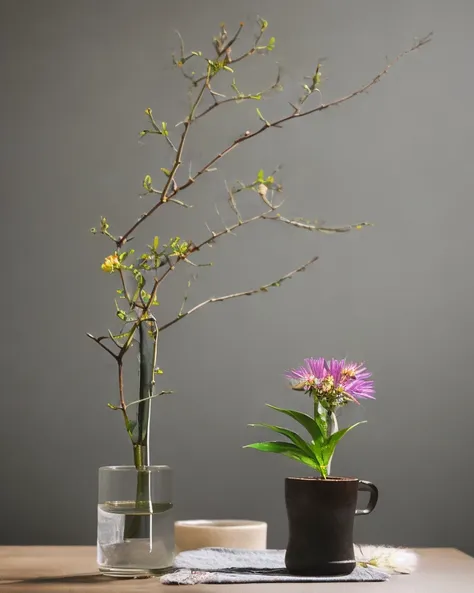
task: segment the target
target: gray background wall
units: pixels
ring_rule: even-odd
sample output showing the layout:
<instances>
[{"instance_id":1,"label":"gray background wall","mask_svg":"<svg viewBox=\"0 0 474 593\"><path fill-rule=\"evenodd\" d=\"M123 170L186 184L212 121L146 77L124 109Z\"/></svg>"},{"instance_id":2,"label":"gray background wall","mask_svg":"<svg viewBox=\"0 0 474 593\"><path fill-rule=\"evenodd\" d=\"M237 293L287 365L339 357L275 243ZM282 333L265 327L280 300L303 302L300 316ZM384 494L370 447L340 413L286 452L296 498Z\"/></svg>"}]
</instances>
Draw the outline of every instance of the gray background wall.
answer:
<instances>
[{"instance_id":1,"label":"gray background wall","mask_svg":"<svg viewBox=\"0 0 474 593\"><path fill-rule=\"evenodd\" d=\"M271 281L316 253L322 258L311 270L270 294L209 306L162 335L160 347L163 386L177 392L154 405L153 460L175 467L178 518L259 518L269 521L269 545L285 546L284 476L304 471L288 460L240 449L257 436L246 423L274 419L264 402L305 408L305 396L288 391L281 372L309 355L365 360L375 377L378 400L343 414L342 424L361 417L369 420L338 447L334 471L373 480L382 491L378 511L357 523L358 541L419 546L456 546L473 554L472 399L473 324L472 221L474 216L472 162L474 140L472 71L474 4L466 0L257 1L127 1L1 0L0 7L2 154L1 196L2 300L1 544L93 544L95 536L96 471L99 465L130 462L130 449L119 418L105 406L117 396L113 361L84 337L86 331L102 332L113 319L114 280L98 269L110 246L87 232L106 213L119 233L150 204L137 198L142 177L169 165L169 153L159 138L137 142L146 106L171 124L182 119L187 103L185 81L173 68L169 56L178 43L173 31L179 28L189 48L206 49L221 20L231 27L264 15L278 43L274 54L242 69L242 88L252 90L272 80L275 59L281 62L285 92L261 107L270 118L282 112L320 56L325 56L324 100L336 97L367 81L416 36L435 30L434 43L405 59L368 95L320 115L265 134L222 162L222 168L185 195L196 209L162 208L156 219L143 227L145 235L205 237L205 220L219 226L212 204L225 199L223 180L250 179L260 167L269 170L282 162L287 214L323 219L334 224L370 219L374 228L343 236L316 236L273 225L249 226L208 254L216 266L202 270L189 302ZM197 125L186 156L196 167L246 129L257 126L254 105L232 106ZM178 310L189 271L183 269L161 295L160 319L167 320Z\"/></svg>"}]
</instances>

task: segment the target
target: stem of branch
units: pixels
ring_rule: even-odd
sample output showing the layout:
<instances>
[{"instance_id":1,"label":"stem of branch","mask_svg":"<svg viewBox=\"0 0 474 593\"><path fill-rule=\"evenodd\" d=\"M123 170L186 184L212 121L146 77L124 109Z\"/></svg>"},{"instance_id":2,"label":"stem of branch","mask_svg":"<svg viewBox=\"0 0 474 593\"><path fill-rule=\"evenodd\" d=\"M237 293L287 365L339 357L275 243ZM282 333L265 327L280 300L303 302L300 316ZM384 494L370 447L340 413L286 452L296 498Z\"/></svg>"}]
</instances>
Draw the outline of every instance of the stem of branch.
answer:
<instances>
[{"instance_id":1,"label":"stem of branch","mask_svg":"<svg viewBox=\"0 0 474 593\"><path fill-rule=\"evenodd\" d=\"M137 400L131 402L127 404L129 408L129 406L142 403L160 396L173 393L174 392L170 390L166 390L152 395L150 397Z\"/></svg>"},{"instance_id":2,"label":"stem of branch","mask_svg":"<svg viewBox=\"0 0 474 593\"><path fill-rule=\"evenodd\" d=\"M287 274L277 280L258 288L219 297L213 297L202 302L159 328L160 332L176 323L210 303L221 302L244 296L250 296L262 292L267 292L269 288L278 286L284 281L289 279L297 273L303 271L314 262L318 260L318 255L301 266Z\"/></svg>"},{"instance_id":3,"label":"stem of branch","mask_svg":"<svg viewBox=\"0 0 474 593\"><path fill-rule=\"evenodd\" d=\"M124 295L126 298L129 305L130 306L132 306L131 300L127 290L124 276L123 271L120 267L119 269L119 273L123 289L124 293Z\"/></svg>"},{"instance_id":4,"label":"stem of branch","mask_svg":"<svg viewBox=\"0 0 474 593\"><path fill-rule=\"evenodd\" d=\"M114 359L118 360L118 355L116 354L110 349L105 345L102 343L102 339L94 337L92 334L88 333L86 335L100 346L111 355Z\"/></svg>"},{"instance_id":5,"label":"stem of branch","mask_svg":"<svg viewBox=\"0 0 474 593\"><path fill-rule=\"evenodd\" d=\"M119 360L118 362L117 360L118 372L118 381L119 391L120 405L123 411L126 407L126 405L124 397L123 374L123 364L121 360Z\"/></svg>"},{"instance_id":6,"label":"stem of branch","mask_svg":"<svg viewBox=\"0 0 474 593\"><path fill-rule=\"evenodd\" d=\"M175 162L161 195L161 199L141 217L137 221L124 235L117 240L117 247L120 248L135 229L164 203L175 197L177 193L192 185L202 175L212 169L213 165L233 150L240 144L258 135L272 127L279 127L288 121L310 115L341 104L367 91L381 79L389 70L395 64L406 55L418 49L430 41L432 33L414 43L411 48L402 52L369 82L355 91L345 96L325 104L320 105L304 112L296 111L289 115L273 122L266 123L260 128L253 132L247 132L210 160L204 167L182 185L174 188L168 197L167 193L174 180L174 176L181 163L182 152L188 131L198 106L204 93L205 89L209 87L210 73L209 68L206 76L199 79L195 84L204 81L198 96L191 109L190 115L184 123L185 128L177 152ZM255 47L232 62L235 63L256 52Z\"/></svg>"},{"instance_id":7,"label":"stem of branch","mask_svg":"<svg viewBox=\"0 0 474 593\"><path fill-rule=\"evenodd\" d=\"M116 357L118 361L122 360L130 345L133 339L135 332L138 328L140 324L147 316L149 310L155 298L157 289L159 284L161 280L156 278L151 292L150 293L150 297L147 303L142 307L142 311L139 318L135 322L130 331L128 338Z\"/></svg>"},{"instance_id":8,"label":"stem of branch","mask_svg":"<svg viewBox=\"0 0 474 593\"><path fill-rule=\"evenodd\" d=\"M200 103L206 88L208 88L209 74L209 67L208 73L205 81L200 90L196 99L191 108L190 113L184 124L184 128L176 154L174 163L167 180L161 192L161 196L158 202L134 223L130 229L117 241L117 247L120 248L135 229L154 213L162 204L166 203L169 199L174 197L180 188L175 188L169 197L167 194L174 181L174 177L178 169L182 162L182 156L187 135L192 122L194 119L195 112Z\"/></svg>"},{"instance_id":9,"label":"stem of branch","mask_svg":"<svg viewBox=\"0 0 474 593\"><path fill-rule=\"evenodd\" d=\"M381 79L389 70L395 64L406 55L416 50L430 41L431 34L419 40L409 49L402 52L368 83L349 94L340 98L325 104L324 103L312 109L302 112L294 112L290 115L264 125L254 132L247 132L214 157L191 178L187 180L184 184L180 186L172 193L171 197L190 186L211 167L240 144L258 135L272 127L278 127L291 120L310 115L341 104L367 91Z\"/></svg>"}]
</instances>

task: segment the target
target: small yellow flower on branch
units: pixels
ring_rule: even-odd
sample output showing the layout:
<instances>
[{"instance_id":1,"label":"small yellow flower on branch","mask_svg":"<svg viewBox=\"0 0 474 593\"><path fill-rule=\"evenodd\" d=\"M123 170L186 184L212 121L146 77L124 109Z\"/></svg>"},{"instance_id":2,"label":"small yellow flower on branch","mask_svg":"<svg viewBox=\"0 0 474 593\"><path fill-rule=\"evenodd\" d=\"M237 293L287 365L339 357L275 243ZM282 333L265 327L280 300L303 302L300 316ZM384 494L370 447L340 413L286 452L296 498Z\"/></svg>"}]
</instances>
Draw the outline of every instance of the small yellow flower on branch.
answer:
<instances>
[{"instance_id":1,"label":"small yellow flower on branch","mask_svg":"<svg viewBox=\"0 0 474 593\"><path fill-rule=\"evenodd\" d=\"M120 262L118 257L117 254L112 254L114 255L107 256L104 261L105 262L101 265L101 269L105 272L110 273L112 273L120 268Z\"/></svg>"}]
</instances>

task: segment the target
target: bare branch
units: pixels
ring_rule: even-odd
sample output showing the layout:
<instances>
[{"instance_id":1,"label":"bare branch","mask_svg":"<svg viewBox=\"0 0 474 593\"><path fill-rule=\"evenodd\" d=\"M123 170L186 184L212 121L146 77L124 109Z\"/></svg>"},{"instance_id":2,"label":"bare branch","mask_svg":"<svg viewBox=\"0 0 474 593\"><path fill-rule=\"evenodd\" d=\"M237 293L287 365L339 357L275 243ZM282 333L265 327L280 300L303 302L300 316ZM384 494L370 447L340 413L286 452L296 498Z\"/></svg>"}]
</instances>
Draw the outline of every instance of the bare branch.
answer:
<instances>
[{"instance_id":1,"label":"bare branch","mask_svg":"<svg viewBox=\"0 0 474 593\"><path fill-rule=\"evenodd\" d=\"M271 92L280 88L281 73L279 68L278 70L276 81L268 88L253 94L244 94L239 92L236 86L235 79L232 84L232 87L238 94L234 96L222 99L220 101L216 99L214 95L226 97L217 93L210 88L209 90L214 99L214 103L196 116L195 120L202 118L218 106L228 103L238 103L242 101L253 100L259 101L264 97L269 95Z\"/></svg>"},{"instance_id":2,"label":"bare branch","mask_svg":"<svg viewBox=\"0 0 474 593\"><path fill-rule=\"evenodd\" d=\"M194 183L203 174L213 169L213 165L244 142L256 136L273 127L279 127L286 122L322 111L341 104L357 96L366 92L379 81L389 70L395 64L406 55L420 48L431 40L431 33L425 37L415 41L411 48L402 52L369 82L351 93L328 103L323 103L314 108L303 112L295 111L289 115L274 121L266 123L254 132L247 131L214 157L192 177L183 184L174 188L168 196L168 192L174 181L174 176L181 163L182 154L187 134L192 121L196 120L195 113L205 91L209 87L210 73L209 66L206 76L194 82L204 81L198 96L191 109L190 115L183 123L184 129L176 155L175 163L162 192L160 200L138 219L132 227L121 237L117 241L117 247L120 248L135 229L164 203L174 198L178 192L182 191ZM256 49L257 41L254 49L233 61L236 62L253 53Z\"/></svg>"},{"instance_id":3,"label":"bare branch","mask_svg":"<svg viewBox=\"0 0 474 593\"><path fill-rule=\"evenodd\" d=\"M323 225L319 225L316 223L312 223L296 219L288 219L278 214L275 216L269 216L265 214L261 217L266 220L271 220L288 224L297 228L311 231L315 231L329 234L336 233L344 233L353 230L357 230L367 226L372 226L372 224L368 222L363 222L355 224L346 225L341 227L330 227Z\"/></svg>"},{"instance_id":4,"label":"bare branch","mask_svg":"<svg viewBox=\"0 0 474 593\"><path fill-rule=\"evenodd\" d=\"M173 166L161 192L161 196L158 202L144 214L143 214L117 242L117 247L121 248L128 238L140 224L155 212L160 206L168 201L178 193L179 187L174 188L170 196L167 195L170 188L175 182L174 178L176 173L182 162L182 156L188 132L195 115L196 110L200 103L208 84L209 72L209 68L205 83L202 86L192 106L188 117L184 123L184 128L176 154Z\"/></svg>"},{"instance_id":5,"label":"bare branch","mask_svg":"<svg viewBox=\"0 0 474 593\"><path fill-rule=\"evenodd\" d=\"M162 123L162 127L161 129L154 118L151 108L146 108L145 113L149 119L153 130L143 130L140 134L140 138L148 134L154 134L164 136L167 142L174 151L177 152L177 149L169 137L169 134L166 128L166 123L164 122Z\"/></svg>"},{"instance_id":6,"label":"bare branch","mask_svg":"<svg viewBox=\"0 0 474 593\"><path fill-rule=\"evenodd\" d=\"M133 401L127 404L127 408L128 407L135 404L139 404L148 400L150 400L160 396L175 393L171 390L164 390L160 392L149 397Z\"/></svg>"},{"instance_id":7,"label":"bare branch","mask_svg":"<svg viewBox=\"0 0 474 593\"><path fill-rule=\"evenodd\" d=\"M233 192L229 187L227 183L228 182L225 182L225 186L228 194L228 198L229 204L231 208L236 215L238 219L239 223L242 223L242 218L240 213L237 207L235 199Z\"/></svg>"},{"instance_id":8,"label":"bare branch","mask_svg":"<svg viewBox=\"0 0 474 593\"><path fill-rule=\"evenodd\" d=\"M119 388L120 406L119 410L120 408L124 413L126 409L126 405L124 395L123 374L123 364L121 360L116 362L118 362L118 380Z\"/></svg>"},{"instance_id":9,"label":"bare branch","mask_svg":"<svg viewBox=\"0 0 474 593\"><path fill-rule=\"evenodd\" d=\"M101 341L106 338L105 337L97 338L92 335L93 334L87 333L86 335L100 346L111 355L114 359L118 360L118 355L115 353L105 345Z\"/></svg>"},{"instance_id":10,"label":"bare branch","mask_svg":"<svg viewBox=\"0 0 474 593\"><path fill-rule=\"evenodd\" d=\"M180 206L186 208L193 208L193 206L192 204L188 204L182 201L175 198L169 198L168 201L171 202L175 203Z\"/></svg>"},{"instance_id":11,"label":"bare branch","mask_svg":"<svg viewBox=\"0 0 474 593\"><path fill-rule=\"evenodd\" d=\"M166 270L157 281L157 287L161 284L164 279L168 276L168 274L174 270L174 265L171 260L168 260L168 267Z\"/></svg>"},{"instance_id":12,"label":"bare branch","mask_svg":"<svg viewBox=\"0 0 474 593\"><path fill-rule=\"evenodd\" d=\"M140 324L148 317L148 313L151 306L155 299L156 294L158 287L164 276L165 276L171 271L171 267L161 278L155 278L153 287L150 293L149 299L147 303L142 307L142 311L139 318L134 323L130 331L127 339L116 358L119 363L121 362L123 358L134 338L135 331L137 330Z\"/></svg>"},{"instance_id":13,"label":"bare branch","mask_svg":"<svg viewBox=\"0 0 474 593\"><path fill-rule=\"evenodd\" d=\"M273 127L278 127L289 121L313 114L341 104L357 96L366 92L373 86L380 81L390 68L406 55L418 49L430 41L432 35L430 34L425 37L415 42L411 48L402 52L369 82L351 93L328 103L323 103L316 107L303 112L294 112L288 116L279 119L264 125L260 128L253 132L248 131L219 153L214 157L191 178L182 185L177 188L177 191L182 191L191 185L202 175L217 162L241 144L250 139Z\"/></svg>"},{"instance_id":14,"label":"bare branch","mask_svg":"<svg viewBox=\"0 0 474 593\"><path fill-rule=\"evenodd\" d=\"M116 338L111 331L112 330L108 330L109 338L119 350L122 346L123 345L119 343Z\"/></svg>"},{"instance_id":15,"label":"bare branch","mask_svg":"<svg viewBox=\"0 0 474 593\"><path fill-rule=\"evenodd\" d=\"M188 299L189 293L189 291L193 282L197 279L197 275L194 275L189 281L188 279L187 289L185 292L182 304L180 310L177 317L181 317L183 314L184 308Z\"/></svg>"},{"instance_id":16,"label":"bare branch","mask_svg":"<svg viewBox=\"0 0 474 593\"><path fill-rule=\"evenodd\" d=\"M131 303L131 300L127 290L124 276L122 268L119 268L119 273L123 289L123 292L126 299L130 307Z\"/></svg>"},{"instance_id":17,"label":"bare branch","mask_svg":"<svg viewBox=\"0 0 474 593\"><path fill-rule=\"evenodd\" d=\"M211 236L207 238L207 239L196 245L195 250L196 251L200 250L203 246L208 245L212 245L215 240L220 237L226 234L233 234L234 230L240 227L263 218L263 214L260 214L255 216L238 222L233 225L226 227L222 230L218 232L211 231ZM265 214L270 214L273 210L268 210Z\"/></svg>"},{"instance_id":18,"label":"bare branch","mask_svg":"<svg viewBox=\"0 0 474 593\"><path fill-rule=\"evenodd\" d=\"M293 277L296 273L304 271L313 263L318 260L318 255L301 266L275 281L258 288L219 297L214 297L202 302L159 328L160 332L200 309L206 305L212 303L221 302L244 296L250 296L262 292L267 292L272 287L277 287L285 281Z\"/></svg>"},{"instance_id":19,"label":"bare branch","mask_svg":"<svg viewBox=\"0 0 474 593\"><path fill-rule=\"evenodd\" d=\"M121 237L116 241L118 249L122 246L133 231L163 204L175 197L177 193L192 185L201 175L213 169L213 165L245 141L255 137L271 127L279 127L288 121L310 115L341 104L357 96L366 92L379 81L389 70L395 64L406 55L420 48L430 41L432 37L432 32L426 36L415 41L410 48L402 52L369 82L351 93L328 103L322 103L316 107L303 112L294 110L290 115L271 122L265 122L262 127L253 132L247 131L214 157L192 177L190 176L183 185L175 187L168 196L168 192L174 181L174 176L181 163L182 154L187 134L192 121L196 119L195 113L200 103L205 90L209 89L210 71L209 64L206 76L194 81L194 85L204 81L196 100L192 105L190 114L184 122L184 130L177 150L175 162L167 181L163 189L160 200L138 219L132 227ZM262 27L254 46L251 50L233 61L235 63L257 51L257 45L266 27Z\"/></svg>"},{"instance_id":20,"label":"bare branch","mask_svg":"<svg viewBox=\"0 0 474 593\"><path fill-rule=\"evenodd\" d=\"M229 234L234 235L234 231L240 227L259 220L267 220L287 224L299 229L329 234L336 233L344 233L353 230L357 230L367 226L373 226L368 222L363 222L336 227L327 226L323 224L319 224L297 219L288 219L275 212L282 204L277 205L273 205L267 210L259 214L247 219L238 218L238 221L232 225L227 226L223 220L224 228L219 231L214 231L206 224L210 236L193 247L193 252L199 251L206 245L212 247L215 241L222 236ZM181 261L185 261L190 264L196 267L208 266L212 264L196 264L187 258L179 258L173 263L169 260L168 264L172 269L168 269L162 277L159 282Z\"/></svg>"},{"instance_id":21,"label":"bare branch","mask_svg":"<svg viewBox=\"0 0 474 593\"><path fill-rule=\"evenodd\" d=\"M234 64L239 62L248 57L255 54L256 53L258 49L258 45L262 38L264 32L266 28L266 25L260 27L260 31L259 32L255 38L253 46L246 52L233 60Z\"/></svg>"},{"instance_id":22,"label":"bare branch","mask_svg":"<svg viewBox=\"0 0 474 593\"><path fill-rule=\"evenodd\" d=\"M229 50L238 38L245 24L241 22L237 31L231 40L230 39L220 52L219 57L223 56L222 55L226 54L229 60L229 62L232 61L229 54Z\"/></svg>"},{"instance_id":23,"label":"bare branch","mask_svg":"<svg viewBox=\"0 0 474 593\"><path fill-rule=\"evenodd\" d=\"M198 267L196 268L203 267L210 267L214 264L211 262L198 264L185 257L186 258L181 258L181 261L183 261L189 265L193 267Z\"/></svg>"}]
</instances>

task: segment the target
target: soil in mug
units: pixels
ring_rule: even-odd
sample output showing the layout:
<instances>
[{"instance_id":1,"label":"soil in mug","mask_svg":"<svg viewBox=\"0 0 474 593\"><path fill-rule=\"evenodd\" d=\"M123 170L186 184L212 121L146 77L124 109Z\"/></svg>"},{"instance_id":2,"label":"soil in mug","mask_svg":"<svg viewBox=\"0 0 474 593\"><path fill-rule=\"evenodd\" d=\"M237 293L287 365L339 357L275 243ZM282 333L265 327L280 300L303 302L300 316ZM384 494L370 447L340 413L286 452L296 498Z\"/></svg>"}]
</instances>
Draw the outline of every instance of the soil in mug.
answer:
<instances>
[{"instance_id":1,"label":"soil in mug","mask_svg":"<svg viewBox=\"0 0 474 593\"><path fill-rule=\"evenodd\" d=\"M172 503L153 503L151 508L138 508L134 500L101 504L98 505L98 536L97 559L100 571L115 576L133 576L145 573L159 573L164 571L172 565L174 556L174 525L172 507Z\"/></svg>"}]
</instances>

